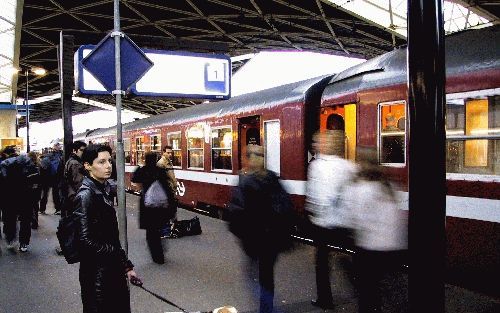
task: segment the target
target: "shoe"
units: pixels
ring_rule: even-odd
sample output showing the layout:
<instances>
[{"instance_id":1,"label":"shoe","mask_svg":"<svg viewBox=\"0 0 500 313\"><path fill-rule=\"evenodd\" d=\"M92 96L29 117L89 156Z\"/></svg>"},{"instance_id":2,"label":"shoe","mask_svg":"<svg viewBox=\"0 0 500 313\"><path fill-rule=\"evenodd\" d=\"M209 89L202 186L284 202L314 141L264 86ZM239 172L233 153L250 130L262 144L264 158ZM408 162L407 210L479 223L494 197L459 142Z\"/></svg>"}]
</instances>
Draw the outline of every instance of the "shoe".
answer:
<instances>
[{"instance_id":1,"label":"shoe","mask_svg":"<svg viewBox=\"0 0 500 313\"><path fill-rule=\"evenodd\" d=\"M56 247L55 250L56 254L59 255L63 255L63 252L61 248L60 247Z\"/></svg>"},{"instance_id":2,"label":"shoe","mask_svg":"<svg viewBox=\"0 0 500 313\"><path fill-rule=\"evenodd\" d=\"M26 244L20 244L19 249L20 252L27 252L28 250L28 245Z\"/></svg>"},{"instance_id":3,"label":"shoe","mask_svg":"<svg viewBox=\"0 0 500 313\"><path fill-rule=\"evenodd\" d=\"M311 304L314 306L318 307L325 310L328 309L333 309L335 308L335 304L334 306L333 302L323 302L319 301L316 299L312 300L311 299Z\"/></svg>"},{"instance_id":4,"label":"shoe","mask_svg":"<svg viewBox=\"0 0 500 313\"><path fill-rule=\"evenodd\" d=\"M7 246L6 244L7 249L12 251L15 250L15 242L13 241L7 241Z\"/></svg>"},{"instance_id":5,"label":"shoe","mask_svg":"<svg viewBox=\"0 0 500 313\"><path fill-rule=\"evenodd\" d=\"M56 215L61 215L61 211L57 211L53 214Z\"/></svg>"},{"instance_id":6,"label":"shoe","mask_svg":"<svg viewBox=\"0 0 500 313\"><path fill-rule=\"evenodd\" d=\"M39 214L42 215L46 215L48 214L44 211L39 211Z\"/></svg>"}]
</instances>

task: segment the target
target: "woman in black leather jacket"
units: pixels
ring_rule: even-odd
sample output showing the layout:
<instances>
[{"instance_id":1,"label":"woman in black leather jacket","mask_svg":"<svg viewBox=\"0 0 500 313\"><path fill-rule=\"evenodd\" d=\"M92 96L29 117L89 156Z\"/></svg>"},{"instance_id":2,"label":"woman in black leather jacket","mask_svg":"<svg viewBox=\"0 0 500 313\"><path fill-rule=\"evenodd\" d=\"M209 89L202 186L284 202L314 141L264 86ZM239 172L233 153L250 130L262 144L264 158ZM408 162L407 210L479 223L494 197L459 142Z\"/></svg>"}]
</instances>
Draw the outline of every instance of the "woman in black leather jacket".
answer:
<instances>
[{"instance_id":1,"label":"woman in black leather jacket","mask_svg":"<svg viewBox=\"0 0 500 313\"><path fill-rule=\"evenodd\" d=\"M81 286L81 294L84 313L106 313L110 312L123 313L130 313L130 297L126 279L138 279L131 262L127 257L119 242L119 233L115 210L109 194L109 184L107 180L111 175L112 170L111 151L110 147L101 145L91 145L85 149L82 159L87 175L84 179L75 199L75 213L80 214L79 232L80 250L81 257L79 278Z\"/></svg>"}]
</instances>

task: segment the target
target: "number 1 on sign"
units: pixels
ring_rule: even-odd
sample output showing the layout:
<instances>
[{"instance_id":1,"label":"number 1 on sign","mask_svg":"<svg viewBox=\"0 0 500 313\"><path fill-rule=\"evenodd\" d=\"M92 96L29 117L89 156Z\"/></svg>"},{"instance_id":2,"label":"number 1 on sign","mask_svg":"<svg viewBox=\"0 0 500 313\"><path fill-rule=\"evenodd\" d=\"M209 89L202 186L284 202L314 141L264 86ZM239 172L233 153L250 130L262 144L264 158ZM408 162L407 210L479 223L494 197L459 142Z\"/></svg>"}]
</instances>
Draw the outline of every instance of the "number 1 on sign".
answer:
<instances>
[{"instance_id":1,"label":"number 1 on sign","mask_svg":"<svg viewBox=\"0 0 500 313\"><path fill-rule=\"evenodd\" d=\"M224 67L224 63L220 62L215 63L213 62L211 63L206 63L207 81L224 81L225 79Z\"/></svg>"}]
</instances>

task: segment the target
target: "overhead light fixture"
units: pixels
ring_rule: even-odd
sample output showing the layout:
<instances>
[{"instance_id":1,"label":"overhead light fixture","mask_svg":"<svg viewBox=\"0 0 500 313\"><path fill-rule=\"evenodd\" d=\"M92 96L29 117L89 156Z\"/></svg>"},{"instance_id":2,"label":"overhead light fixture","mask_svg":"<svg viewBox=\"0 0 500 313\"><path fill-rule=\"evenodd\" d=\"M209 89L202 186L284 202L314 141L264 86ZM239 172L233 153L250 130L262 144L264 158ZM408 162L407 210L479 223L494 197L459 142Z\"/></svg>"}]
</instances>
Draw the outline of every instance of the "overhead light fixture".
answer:
<instances>
[{"instance_id":1,"label":"overhead light fixture","mask_svg":"<svg viewBox=\"0 0 500 313\"><path fill-rule=\"evenodd\" d=\"M46 74L46 70L43 68L33 68L32 71L34 74L41 76Z\"/></svg>"}]
</instances>

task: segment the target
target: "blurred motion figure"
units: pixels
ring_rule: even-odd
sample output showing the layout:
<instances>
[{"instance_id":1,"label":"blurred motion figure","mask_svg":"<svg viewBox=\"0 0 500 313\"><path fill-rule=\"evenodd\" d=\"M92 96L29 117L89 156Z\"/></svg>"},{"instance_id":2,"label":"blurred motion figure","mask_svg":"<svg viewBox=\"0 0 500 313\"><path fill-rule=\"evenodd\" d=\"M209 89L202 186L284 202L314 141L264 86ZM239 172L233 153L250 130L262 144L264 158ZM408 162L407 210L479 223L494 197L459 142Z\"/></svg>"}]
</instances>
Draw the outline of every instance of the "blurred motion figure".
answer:
<instances>
[{"instance_id":1,"label":"blurred motion figure","mask_svg":"<svg viewBox=\"0 0 500 313\"><path fill-rule=\"evenodd\" d=\"M336 136L333 130L329 130L322 132L317 132L313 138L313 149L316 154L315 160L310 163L308 171L308 179L306 191L306 207L311 223L313 240L316 247L315 267L316 273L317 299L310 301L313 305L325 309L334 308L330 279L330 265L328 244L333 244L339 247L350 248L352 244L350 233L348 229L349 215L341 203L340 198L345 191L345 187L354 177L356 169L354 164L343 158L343 151L344 141L343 136Z\"/></svg>"}]
</instances>

